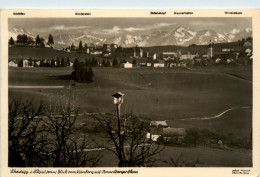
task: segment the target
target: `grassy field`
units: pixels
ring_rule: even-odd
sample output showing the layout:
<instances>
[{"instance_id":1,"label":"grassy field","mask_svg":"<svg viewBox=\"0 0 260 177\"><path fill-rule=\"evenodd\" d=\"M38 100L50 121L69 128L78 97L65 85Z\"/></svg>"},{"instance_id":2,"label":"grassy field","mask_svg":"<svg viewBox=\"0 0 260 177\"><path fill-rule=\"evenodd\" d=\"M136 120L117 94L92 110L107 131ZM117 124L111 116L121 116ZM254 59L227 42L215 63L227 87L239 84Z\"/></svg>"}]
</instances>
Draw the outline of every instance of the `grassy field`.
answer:
<instances>
[{"instance_id":1,"label":"grassy field","mask_svg":"<svg viewBox=\"0 0 260 177\"><path fill-rule=\"evenodd\" d=\"M163 161L169 161L170 156L175 160L182 154L180 161L180 163L184 162L186 164L194 164L198 161L199 166L203 166L210 167L208 166L217 167L252 167L252 156L251 152L247 151L243 152L235 151L229 151L218 149L207 148L201 147L192 148L172 147L166 146L164 150L160 153L155 156L156 161L154 165L162 167L172 167L173 165L169 163ZM112 152L105 150L99 151L103 157L102 158L99 166L104 167L113 167L117 166L118 162ZM97 151L92 153L98 153Z\"/></svg>"},{"instance_id":2,"label":"grassy field","mask_svg":"<svg viewBox=\"0 0 260 177\"><path fill-rule=\"evenodd\" d=\"M116 113L116 108L113 102L112 94L118 91L125 93L124 102L122 106L121 112L130 113L133 106L134 114L145 120L167 120L172 127L197 128L202 129L206 128L221 134L232 134L237 137L248 138L252 128L252 93L252 70L251 66L240 66L236 67L204 67L192 68L192 70L176 68L135 68L131 69L113 68L93 68L95 82L88 84L77 83L72 87L72 97L76 105L80 107L80 113L93 112L97 112L97 107L101 112L110 113ZM69 93L70 80L60 76L71 74L72 68L9 68L9 85L14 86L64 86L64 89L42 88L9 88L9 99L16 98L20 98L24 100L32 99L36 102L43 100L53 104L68 99ZM183 157L185 161L196 161L198 157L199 162L203 164L215 166L251 166L252 152L243 153L212 149L166 147L164 151L159 154L156 158L167 160L170 154L177 157L181 152L186 155ZM117 161L112 159L114 158L113 154L102 151L105 155L100 166L116 166ZM196 117L212 117L228 109L235 107L246 107L250 109L235 109L224 114L217 119L201 120L189 119ZM92 118L81 115L77 123L78 126L81 122L90 122ZM159 166L168 166L158 160ZM214 158L207 158L210 156Z\"/></svg>"},{"instance_id":3,"label":"grassy field","mask_svg":"<svg viewBox=\"0 0 260 177\"><path fill-rule=\"evenodd\" d=\"M251 131L250 127L252 120L252 115L251 110L238 110L227 113L223 116L224 121L214 120L187 120L185 121L179 120L194 117L208 117L213 116L233 107L252 106L252 84L250 76L251 70L251 66L239 66L241 67L223 68L213 68L208 67L189 70L185 69L151 68L135 68L131 69L111 68L94 68L95 82L88 84L77 83L72 88L72 93L74 101L81 109L81 113L88 112L96 112L97 108L104 112L115 112L115 106L111 95L118 91L125 93L124 102L122 106L122 112L130 112L133 106L133 113L145 119L160 120L171 120L176 126L193 125L207 127L213 122L212 127L219 124L215 129L221 129L221 124L228 128L230 124L225 125L225 121L233 121L235 128L240 129L235 126L246 124L246 131ZM57 76L68 75L73 71L69 68L9 68L9 85L16 86L26 85L35 86L64 86L64 89L27 89L9 88L9 98L35 99L35 101L44 100L48 103L51 99L55 100L68 98L70 80L62 79Z\"/></svg>"},{"instance_id":4,"label":"grassy field","mask_svg":"<svg viewBox=\"0 0 260 177\"><path fill-rule=\"evenodd\" d=\"M125 102L122 107L128 106L128 112L133 104L134 106L134 113L142 115L158 115L158 119L161 115L169 116L174 119L192 117L208 116L217 114L232 107L250 105L252 104L252 83L248 81L235 76L219 72L195 70L186 70L143 68L128 69L114 68L94 68L95 82L90 84L82 84L78 83L73 87L72 91L79 106L86 112L94 109L99 108L104 112L109 112L113 111L115 106L112 103L112 94L117 91L121 91L125 93ZM60 79L58 76L69 74L73 71L68 68L9 68L9 85L27 85L60 86L65 86L64 90L46 89L39 90L35 89L10 89L9 94L10 98L15 97L19 97L18 94L22 97L33 98L38 97L40 98L45 95L56 94L64 95L67 91L71 80Z\"/></svg>"}]
</instances>

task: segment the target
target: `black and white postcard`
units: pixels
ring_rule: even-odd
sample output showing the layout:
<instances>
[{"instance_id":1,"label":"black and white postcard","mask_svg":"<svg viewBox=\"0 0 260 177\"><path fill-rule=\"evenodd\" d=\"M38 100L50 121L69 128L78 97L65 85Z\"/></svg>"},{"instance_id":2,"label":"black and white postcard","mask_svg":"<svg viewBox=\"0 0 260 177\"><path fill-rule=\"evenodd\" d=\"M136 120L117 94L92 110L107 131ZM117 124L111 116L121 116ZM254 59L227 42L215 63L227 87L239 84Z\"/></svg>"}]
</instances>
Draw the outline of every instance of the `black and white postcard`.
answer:
<instances>
[{"instance_id":1,"label":"black and white postcard","mask_svg":"<svg viewBox=\"0 0 260 177\"><path fill-rule=\"evenodd\" d=\"M108 176L214 176L256 176L259 172L259 118L259 72L259 10L250 9L190 10L180 9L108 10L23 10L3 10L1 16L1 46L1 149L3 176L65 176L69 175Z\"/></svg>"}]
</instances>

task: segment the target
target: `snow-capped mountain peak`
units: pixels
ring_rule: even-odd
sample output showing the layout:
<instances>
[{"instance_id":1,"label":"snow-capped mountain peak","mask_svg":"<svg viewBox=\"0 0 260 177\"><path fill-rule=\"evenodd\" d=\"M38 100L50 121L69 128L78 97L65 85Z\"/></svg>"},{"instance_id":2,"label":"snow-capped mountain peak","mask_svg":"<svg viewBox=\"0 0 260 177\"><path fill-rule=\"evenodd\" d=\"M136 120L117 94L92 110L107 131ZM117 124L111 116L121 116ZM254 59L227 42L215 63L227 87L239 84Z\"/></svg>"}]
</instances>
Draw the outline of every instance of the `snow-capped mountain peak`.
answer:
<instances>
[{"instance_id":1,"label":"snow-capped mountain peak","mask_svg":"<svg viewBox=\"0 0 260 177\"><path fill-rule=\"evenodd\" d=\"M252 29L251 28L247 28L244 30L248 33L252 32Z\"/></svg>"},{"instance_id":2,"label":"snow-capped mountain peak","mask_svg":"<svg viewBox=\"0 0 260 177\"><path fill-rule=\"evenodd\" d=\"M17 35L22 34L26 34L28 36L32 37L32 35L23 28L20 26L17 25L13 27L14 28L9 29L9 35L8 33L9 39L11 37L16 40L17 36Z\"/></svg>"},{"instance_id":3,"label":"snow-capped mountain peak","mask_svg":"<svg viewBox=\"0 0 260 177\"><path fill-rule=\"evenodd\" d=\"M143 34L141 35L132 33L116 34L113 36L108 37L101 34L90 33L82 32L75 32L71 33L67 31L64 34L62 30L58 33L53 33L54 43L54 48L62 48L67 47L73 43L76 47L81 40L83 44L85 43L89 44L102 45L106 43L111 45L112 43L120 45L123 47L144 46L174 45L181 45L185 46L193 44L202 45L207 45L210 40L215 43L224 42L230 42L240 40L243 38L246 38L252 35L252 28L239 29L235 28L226 33L217 32L211 29L201 30L197 31L186 27L179 27L168 31L164 30L158 30L150 32L147 34ZM31 37L35 38L37 34L32 34L28 32L18 25L14 27L9 29L9 38L12 37L15 41L18 34L26 34ZM50 32L45 35L40 36L44 37L46 41Z\"/></svg>"},{"instance_id":4,"label":"snow-capped mountain peak","mask_svg":"<svg viewBox=\"0 0 260 177\"><path fill-rule=\"evenodd\" d=\"M180 27L178 27L173 33L174 38L175 36L176 42L179 46L180 45L184 44L189 41L192 40L196 35L198 33L188 28Z\"/></svg>"},{"instance_id":5,"label":"snow-capped mountain peak","mask_svg":"<svg viewBox=\"0 0 260 177\"><path fill-rule=\"evenodd\" d=\"M237 34L241 31L240 30L235 28L231 30L230 33L233 34Z\"/></svg>"}]
</instances>

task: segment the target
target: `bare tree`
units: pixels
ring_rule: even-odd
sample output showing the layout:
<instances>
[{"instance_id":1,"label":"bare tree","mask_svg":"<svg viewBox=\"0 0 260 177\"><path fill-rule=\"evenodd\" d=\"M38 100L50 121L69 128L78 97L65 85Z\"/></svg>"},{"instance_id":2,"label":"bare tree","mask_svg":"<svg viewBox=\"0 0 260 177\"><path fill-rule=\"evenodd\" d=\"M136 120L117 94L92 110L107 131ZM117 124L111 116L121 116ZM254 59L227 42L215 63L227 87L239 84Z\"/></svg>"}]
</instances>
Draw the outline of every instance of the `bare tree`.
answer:
<instances>
[{"instance_id":1,"label":"bare tree","mask_svg":"<svg viewBox=\"0 0 260 177\"><path fill-rule=\"evenodd\" d=\"M120 126L118 126L117 120L115 116L109 117L104 115L100 112L99 116L93 115L93 118L97 120L100 126L106 133L108 139L103 145L98 145L114 153L118 160L119 161L118 166L121 167L133 167L152 166L155 161L154 155L155 155L162 151L161 145L150 142L146 139L146 133L149 132L149 123L142 121L136 117L132 114L128 116L126 114L124 119L120 119ZM120 136L118 135L120 131Z\"/></svg>"},{"instance_id":2,"label":"bare tree","mask_svg":"<svg viewBox=\"0 0 260 177\"><path fill-rule=\"evenodd\" d=\"M28 101L23 103L19 100L12 100L9 104L8 127L8 132L9 158L8 162L10 167L33 166L43 166L47 165L45 159L47 159L47 155L46 151L47 151L46 145L47 141L43 140L44 127L41 127L39 119L44 113L45 107L42 102L37 106L33 105L32 101Z\"/></svg>"},{"instance_id":3,"label":"bare tree","mask_svg":"<svg viewBox=\"0 0 260 177\"><path fill-rule=\"evenodd\" d=\"M53 167L79 167L92 166L96 166L99 161L100 157L99 155L93 155L95 154L90 155L89 153L85 152L86 147L91 143L85 135L82 137L78 135L77 128L75 127L75 123L78 117L79 108L73 108L69 100L68 105L63 108L62 104L59 104L53 107L57 111L51 110L46 121L45 122L48 128L47 130L49 134L50 139L50 145L53 149L52 153L53 163Z\"/></svg>"},{"instance_id":4,"label":"bare tree","mask_svg":"<svg viewBox=\"0 0 260 177\"><path fill-rule=\"evenodd\" d=\"M86 136L79 136L78 130L75 124L78 117L78 108L72 109L70 102L65 107L61 104L52 107L56 110L50 109L48 114L46 107L41 101L37 107L31 100L23 104L20 100L14 100L9 103L8 131L9 149L9 167L23 167L27 166L32 167L44 167L48 166L63 167L75 167L96 166L101 156L93 154L92 155L85 151L86 148L90 142Z\"/></svg>"}]
</instances>

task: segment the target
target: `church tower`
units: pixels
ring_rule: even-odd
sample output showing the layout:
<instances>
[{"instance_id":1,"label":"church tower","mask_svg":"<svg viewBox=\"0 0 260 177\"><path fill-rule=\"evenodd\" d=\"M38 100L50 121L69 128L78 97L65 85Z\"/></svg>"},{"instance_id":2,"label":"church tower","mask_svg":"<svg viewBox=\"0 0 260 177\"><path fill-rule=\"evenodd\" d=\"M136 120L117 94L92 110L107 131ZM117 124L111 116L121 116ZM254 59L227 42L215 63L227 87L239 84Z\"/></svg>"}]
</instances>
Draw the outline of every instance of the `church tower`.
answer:
<instances>
[{"instance_id":1,"label":"church tower","mask_svg":"<svg viewBox=\"0 0 260 177\"><path fill-rule=\"evenodd\" d=\"M211 40L209 41L208 54L208 59L212 59L213 57L213 49Z\"/></svg>"},{"instance_id":2,"label":"church tower","mask_svg":"<svg viewBox=\"0 0 260 177\"><path fill-rule=\"evenodd\" d=\"M140 58L144 57L143 56L143 51L141 47L140 49Z\"/></svg>"}]
</instances>

